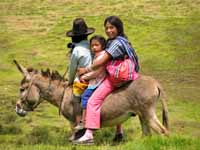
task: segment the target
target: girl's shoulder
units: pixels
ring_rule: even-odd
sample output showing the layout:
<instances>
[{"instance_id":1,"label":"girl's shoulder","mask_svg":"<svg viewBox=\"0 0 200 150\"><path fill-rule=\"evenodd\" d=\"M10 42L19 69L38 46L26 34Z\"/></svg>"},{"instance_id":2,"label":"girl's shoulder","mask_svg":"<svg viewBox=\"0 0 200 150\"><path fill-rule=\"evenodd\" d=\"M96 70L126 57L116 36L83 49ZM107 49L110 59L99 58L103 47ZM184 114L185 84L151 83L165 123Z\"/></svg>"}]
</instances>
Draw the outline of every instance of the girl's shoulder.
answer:
<instances>
[{"instance_id":1,"label":"girl's shoulder","mask_svg":"<svg viewBox=\"0 0 200 150\"><path fill-rule=\"evenodd\" d=\"M122 45L122 42L129 43L128 39L122 36L117 36L115 39L111 40L110 40L107 42L111 44Z\"/></svg>"},{"instance_id":2,"label":"girl's shoulder","mask_svg":"<svg viewBox=\"0 0 200 150\"><path fill-rule=\"evenodd\" d=\"M107 47L116 46L121 46L122 45L118 38L116 38L112 40L108 40L107 45Z\"/></svg>"},{"instance_id":3,"label":"girl's shoulder","mask_svg":"<svg viewBox=\"0 0 200 150\"><path fill-rule=\"evenodd\" d=\"M95 53L94 58L101 57L107 52L104 50L103 50L97 53Z\"/></svg>"}]
</instances>

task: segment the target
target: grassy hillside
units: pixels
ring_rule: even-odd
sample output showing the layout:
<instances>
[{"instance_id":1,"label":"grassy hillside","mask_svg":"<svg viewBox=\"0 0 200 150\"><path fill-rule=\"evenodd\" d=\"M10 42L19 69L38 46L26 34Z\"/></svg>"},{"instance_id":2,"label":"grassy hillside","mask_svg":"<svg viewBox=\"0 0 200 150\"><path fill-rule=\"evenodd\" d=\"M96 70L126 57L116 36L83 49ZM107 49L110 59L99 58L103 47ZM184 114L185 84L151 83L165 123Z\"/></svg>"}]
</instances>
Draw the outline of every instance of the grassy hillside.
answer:
<instances>
[{"instance_id":1,"label":"grassy hillside","mask_svg":"<svg viewBox=\"0 0 200 150\"><path fill-rule=\"evenodd\" d=\"M200 143L198 139L200 138L200 75L200 10L200 2L196 0L128 0L124 1L120 0L59 0L55 1L51 0L0 0L0 108L0 149L8 150L19 149L38 149L42 150L46 149L50 150L59 149L115 149L133 149L137 150L154 149L188 149L195 150L200 149ZM131 119L124 123L124 127L126 139L125 143L113 146L112 141L114 134L114 128L108 128L97 131L95 137L97 146L88 147L80 146L76 147L72 145L66 140L70 133L70 129L68 121L58 114L58 110L46 102L42 104L35 111L24 118L18 117L15 113L15 103L18 97L18 89L21 78L21 74L17 70L11 60L16 59L25 66L31 66L39 69L48 67L61 73L64 73L66 67L69 62L69 58L65 55L68 51L66 44L71 40L65 36L66 31L71 29L72 20L77 17L83 17L87 22L88 26L97 28L95 34L105 35L103 26L104 18L110 15L117 15L123 20L126 33L136 50L139 56L141 65L141 73L153 76L161 82L167 92L169 113L171 130L171 134L169 138L153 136L146 138L141 138L141 129L137 118ZM160 115L160 108L157 113Z\"/></svg>"}]
</instances>

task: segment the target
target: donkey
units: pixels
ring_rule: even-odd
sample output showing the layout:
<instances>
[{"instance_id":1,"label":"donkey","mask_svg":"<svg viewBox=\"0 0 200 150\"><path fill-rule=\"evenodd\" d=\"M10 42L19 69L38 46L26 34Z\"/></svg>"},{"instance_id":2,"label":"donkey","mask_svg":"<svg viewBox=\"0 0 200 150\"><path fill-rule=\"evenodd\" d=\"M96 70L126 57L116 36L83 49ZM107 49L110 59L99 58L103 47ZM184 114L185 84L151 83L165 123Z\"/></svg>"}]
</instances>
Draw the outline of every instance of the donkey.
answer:
<instances>
[{"instance_id":1,"label":"donkey","mask_svg":"<svg viewBox=\"0 0 200 150\"><path fill-rule=\"evenodd\" d=\"M164 92L160 84L153 78L148 76L141 75L136 80L127 85L122 87L115 91L106 98L101 108L101 127L112 126L121 123L125 121L134 114L139 116L140 121L142 130L142 135L150 135L152 130L158 134L168 135L168 112L166 102L166 97ZM43 100L47 100L50 103L59 108L59 112L61 112L63 116L71 122L75 122L75 116L73 113L73 107L71 99L72 93L72 87L67 85L67 83L56 71L51 73L49 70L39 72L33 69L28 69L24 67L18 63L14 60L17 67L24 77L21 82L20 89L20 97L16 104L16 113L20 116L25 116L28 111L33 111ZM159 97L161 97L162 109L163 125L158 119L156 113L156 104Z\"/></svg>"}]
</instances>

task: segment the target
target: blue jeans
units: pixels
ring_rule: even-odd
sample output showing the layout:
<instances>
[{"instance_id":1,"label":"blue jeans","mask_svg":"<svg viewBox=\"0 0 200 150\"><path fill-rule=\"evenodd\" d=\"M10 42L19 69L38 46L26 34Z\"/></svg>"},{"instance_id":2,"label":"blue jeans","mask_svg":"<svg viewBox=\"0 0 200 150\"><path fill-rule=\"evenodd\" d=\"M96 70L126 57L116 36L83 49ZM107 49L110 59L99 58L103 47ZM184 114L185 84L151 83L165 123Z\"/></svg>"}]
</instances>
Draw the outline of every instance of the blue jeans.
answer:
<instances>
[{"instance_id":1,"label":"blue jeans","mask_svg":"<svg viewBox=\"0 0 200 150\"><path fill-rule=\"evenodd\" d=\"M95 90L96 89L86 89L82 95L81 98L81 105L83 109L86 109L87 105L87 103L89 99Z\"/></svg>"}]
</instances>

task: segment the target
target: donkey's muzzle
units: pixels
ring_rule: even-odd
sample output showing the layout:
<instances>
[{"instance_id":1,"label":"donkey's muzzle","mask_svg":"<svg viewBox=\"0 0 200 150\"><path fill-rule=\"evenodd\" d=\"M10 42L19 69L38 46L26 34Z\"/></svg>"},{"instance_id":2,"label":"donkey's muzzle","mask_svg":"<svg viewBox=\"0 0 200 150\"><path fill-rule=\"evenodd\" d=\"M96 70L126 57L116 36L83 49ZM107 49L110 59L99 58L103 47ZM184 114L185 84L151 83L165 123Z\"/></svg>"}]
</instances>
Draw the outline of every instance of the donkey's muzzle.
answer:
<instances>
[{"instance_id":1,"label":"donkey's muzzle","mask_svg":"<svg viewBox=\"0 0 200 150\"><path fill-rule=\"evenodd\" d=\"M17 103L16 108L15 110L18 115L22 117L26 116L27 112L28 111L23 110Z\"/></svg>"}]
</instances>

